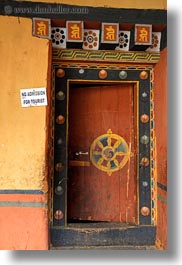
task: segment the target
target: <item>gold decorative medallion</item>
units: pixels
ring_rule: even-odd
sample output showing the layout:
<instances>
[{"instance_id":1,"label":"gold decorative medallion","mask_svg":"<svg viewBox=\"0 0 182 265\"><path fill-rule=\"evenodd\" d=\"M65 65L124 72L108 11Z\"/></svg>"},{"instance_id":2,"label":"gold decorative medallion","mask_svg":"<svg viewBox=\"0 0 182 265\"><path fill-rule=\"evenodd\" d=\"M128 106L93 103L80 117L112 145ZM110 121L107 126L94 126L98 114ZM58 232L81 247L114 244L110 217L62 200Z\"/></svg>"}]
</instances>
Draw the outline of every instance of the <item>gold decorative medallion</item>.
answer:
<instances>
[{"instance_id":1,"label":"gold decorative medallion","mask_svg":"<svg viewBox=\"0 0 182 265\"><path fill-rule=\"evenodd\" d=\"M94 140L90 147L90 159L93 165L100 170L106 172L110 176L112 173L117 171L124 167L128 161L130 157L134 156L133 155L130 150L126 141L121 136L112 133L111 129L109 129L106 134L101 135Z\"/></svg>"}]
</instances>

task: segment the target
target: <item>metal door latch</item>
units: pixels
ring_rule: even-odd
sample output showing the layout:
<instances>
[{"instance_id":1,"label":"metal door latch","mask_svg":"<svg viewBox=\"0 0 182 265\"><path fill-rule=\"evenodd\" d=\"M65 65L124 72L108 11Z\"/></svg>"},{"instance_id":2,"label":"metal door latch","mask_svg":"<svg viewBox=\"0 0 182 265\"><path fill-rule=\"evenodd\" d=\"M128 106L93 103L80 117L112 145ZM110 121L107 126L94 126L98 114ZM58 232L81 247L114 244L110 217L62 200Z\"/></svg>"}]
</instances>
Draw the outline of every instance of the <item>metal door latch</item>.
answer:
<instances>
[{"instance_id":1,"label":"metal door latch","mask_svg":"<svg viewBox=\"0 0 182 265\"><path fill-rule=\"evenodd\" d=\"M88 152L84 152L81 151L73 153L77 156L82 155L88 155Z\"/></svg>"}]
</instances>

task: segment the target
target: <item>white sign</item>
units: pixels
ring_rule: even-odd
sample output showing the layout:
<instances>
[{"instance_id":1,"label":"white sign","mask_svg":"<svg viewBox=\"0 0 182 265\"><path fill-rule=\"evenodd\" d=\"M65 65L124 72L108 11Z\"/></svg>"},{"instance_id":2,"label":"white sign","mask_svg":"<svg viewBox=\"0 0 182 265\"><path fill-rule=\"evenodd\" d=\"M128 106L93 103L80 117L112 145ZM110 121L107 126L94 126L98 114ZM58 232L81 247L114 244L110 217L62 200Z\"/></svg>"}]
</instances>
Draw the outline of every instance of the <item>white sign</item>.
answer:
<instances>
[{"instance_id":1,"label":"white sign","mask_svg":"<svg viewBox=\"0 0 182 265\"><path fill-rule=\"evenodd\" d=\"M30 88L28 89L20 89L21 106L24 107L44 106L45 106L47 105L47 101L46 88Z\"/></svg>"}]
</instances>

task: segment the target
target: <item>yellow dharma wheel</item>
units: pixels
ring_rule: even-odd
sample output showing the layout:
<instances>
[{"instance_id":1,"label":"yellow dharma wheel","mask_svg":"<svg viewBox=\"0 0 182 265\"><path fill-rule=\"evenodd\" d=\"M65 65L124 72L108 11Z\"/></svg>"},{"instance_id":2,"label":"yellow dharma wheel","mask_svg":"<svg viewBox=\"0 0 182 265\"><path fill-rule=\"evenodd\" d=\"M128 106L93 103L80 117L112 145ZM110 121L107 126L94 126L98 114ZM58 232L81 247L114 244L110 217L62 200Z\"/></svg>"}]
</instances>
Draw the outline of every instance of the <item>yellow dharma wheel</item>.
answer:
<instances>
[{"instance_id":1,"label":"yellow dharma wheel","mask_svg":"<svg viewBox=\"0 0 182 265\"><path fill-rule=\"evenodd\" d=\"M117 171L121 169L125 166L129 159L133 155L130 150L127 143L124 139L124 138L116 134L112 133L111 129L109 129L106 134L101 135L94 140L90 147L90 159L93 165L100 170L106 172L110 176L112 173Z\"/></svg>"}]
</instances>

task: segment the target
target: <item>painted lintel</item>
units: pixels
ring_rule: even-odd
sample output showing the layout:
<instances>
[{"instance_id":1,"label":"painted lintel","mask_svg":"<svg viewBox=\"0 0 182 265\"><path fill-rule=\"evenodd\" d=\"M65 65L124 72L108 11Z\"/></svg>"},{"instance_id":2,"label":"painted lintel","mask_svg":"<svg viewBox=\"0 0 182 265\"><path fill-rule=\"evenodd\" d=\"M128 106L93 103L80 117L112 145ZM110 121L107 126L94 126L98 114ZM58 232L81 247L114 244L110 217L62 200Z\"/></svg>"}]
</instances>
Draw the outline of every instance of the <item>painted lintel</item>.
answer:
<instances>
[{"instance_id":1,"label":"painted lintel","mask_svg":"<svg viewBox=\"0 0 182 265\"><path fill-rule=\"evenodd\" d=\"M53 50L52 58L53 62L60 61L83 61L95 61L99 62L103 61L104 62L125 63L145 63L154 64L158 62L160 58L160 53L137 52L133 52L107 51L100 50L96 51L76 50L72 50L54 49Z\"/></svg>"}]
</instances>

